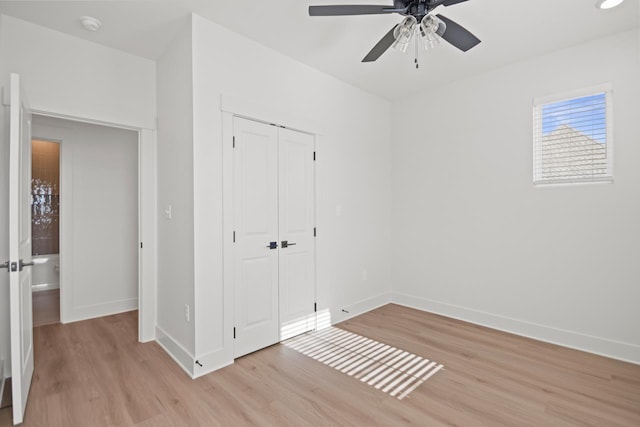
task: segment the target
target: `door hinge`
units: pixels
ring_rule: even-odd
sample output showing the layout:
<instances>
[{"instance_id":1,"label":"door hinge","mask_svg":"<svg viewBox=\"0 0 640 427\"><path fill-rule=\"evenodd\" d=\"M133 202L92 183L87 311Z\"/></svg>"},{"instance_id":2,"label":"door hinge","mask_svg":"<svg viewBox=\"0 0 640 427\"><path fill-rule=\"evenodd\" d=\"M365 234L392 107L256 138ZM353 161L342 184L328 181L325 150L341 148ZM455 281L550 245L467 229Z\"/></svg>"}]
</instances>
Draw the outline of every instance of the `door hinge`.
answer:
<instances>
[{"instance_id":1,"label":"door hinge","mask_svg":"<svg viewBox=\"0 0 640 427\"><path fill-rule=\"evenodd\" d=\"M234 327L233 330L233 339L236 339L236 327Z\"/></svg>"},{"instance_id":2,"label":"door hinge","mask_svg":"<svg viewBox=\"0 0 640 427\"><path fill-rule=\"evenodd\" d=\"M140 247L142 250L143 246L143 242L140 242Z\"/></svg>"},{"instance_id":3,"label":"door hinge","mask_svg":"<svg viewBox=\"0 0 640 427\"><path fill-rule=\"evenodd\" d=\"M313 232L314 237L316 237L317 233L316 227L314 227Z\"/></svg>"},{"instance_id":4,"label":"door hinge","mask_svg":"<svg viewBox=\"0 0 640 427\"><path fill-rule=\"evenodd\" d=\"M237 242L236 241L236 233L237 232L233 231L233 243Z\"/></svg>"},{"instance_id":5,"label":"door hinge","mask_svg":"<svg viewBox=\"0 0 640 427\"><path fill-rule=\"evenodd\" d=\"M317 312L317 303L314 303L314 312Z\"/></svg>"},{"instance_id":6,"label":"door hinge","mask_svg":"<svg viewBox=\"0 0 640 427\"><path fill-rule=\"evenodd\" d=\"M232 147L235 148L235 136L233 136L232 139Z\"/></svg>"},{"instance_id":7,"label":"door hinge","mask_svg":"<svg viewBox=\"0 0 640 427\"><path fill-rule=\"evenodd\" d=\"M313 161L316 161L316 153L314 150L313 155Z\"/></svg>"}]
</instances>

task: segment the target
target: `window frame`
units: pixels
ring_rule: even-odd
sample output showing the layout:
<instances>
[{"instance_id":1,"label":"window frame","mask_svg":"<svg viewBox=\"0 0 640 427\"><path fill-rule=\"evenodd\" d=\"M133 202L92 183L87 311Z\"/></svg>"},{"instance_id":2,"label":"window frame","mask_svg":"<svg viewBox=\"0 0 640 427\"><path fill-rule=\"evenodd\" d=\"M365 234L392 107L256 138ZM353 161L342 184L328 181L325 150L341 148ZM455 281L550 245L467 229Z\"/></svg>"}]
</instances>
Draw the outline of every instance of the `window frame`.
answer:
<instances>
[{"instance_id":1,"label":"window frame","mask_svg":"<svg viewBox=\"0 0 640 427\"><path fill-rule=\"evenodd\" d=\"M613 90L611 82L598 85L592 86L556 94L538 97L533 98L533 144L532 179L534 186L539 187L571 185L593 184L610 183L614 183L613 130ZM542 145L542 118L541 109L550 104L595 95L602 94L603 92L605 96L606 154L607 158L607 175L590 178L575 178L541 179L538 175L540 168L538 166L539 151Z\"/></svg>"}]
</instances>

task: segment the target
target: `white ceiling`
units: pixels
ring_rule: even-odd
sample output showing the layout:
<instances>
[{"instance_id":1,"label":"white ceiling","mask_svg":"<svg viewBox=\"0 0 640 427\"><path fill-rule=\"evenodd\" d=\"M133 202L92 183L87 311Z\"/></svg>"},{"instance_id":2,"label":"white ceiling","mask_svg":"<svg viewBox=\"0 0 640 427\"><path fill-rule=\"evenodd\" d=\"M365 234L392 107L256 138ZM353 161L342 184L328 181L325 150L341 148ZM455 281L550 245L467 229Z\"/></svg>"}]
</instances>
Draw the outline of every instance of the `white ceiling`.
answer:
<instances>
[{"instance_id":1,"label":"white ceiling","mask_svg":"<svg viewBox=\"0 0 640 427\"><path fill-rule=\"evenodd\" d=\"M0 12L66 33L151 59L156 59L186 22L191 11L293 58L370 92L389 99L395 99L417 91L482 72L500 66L597 38L638 27L640 20L638 0L627 0L617 8L605 11L596 9L594 0L471 0L448 8L439 7L437 11L465 26L483 41L465 54L445 42L436 49L420 52L420 69L415 69L412 48L405 55L390 48L377 62L364 64L360 61L379 39L402 18L399 14L339 17L308 17L308 5L323 4L392 4L391 0L141 0L133 1L107 0L102 1L0 1ZM104 23L99 32L90 34L80 26L79 17L85 15L95 16Z\"/></svg>"}]
</instances>

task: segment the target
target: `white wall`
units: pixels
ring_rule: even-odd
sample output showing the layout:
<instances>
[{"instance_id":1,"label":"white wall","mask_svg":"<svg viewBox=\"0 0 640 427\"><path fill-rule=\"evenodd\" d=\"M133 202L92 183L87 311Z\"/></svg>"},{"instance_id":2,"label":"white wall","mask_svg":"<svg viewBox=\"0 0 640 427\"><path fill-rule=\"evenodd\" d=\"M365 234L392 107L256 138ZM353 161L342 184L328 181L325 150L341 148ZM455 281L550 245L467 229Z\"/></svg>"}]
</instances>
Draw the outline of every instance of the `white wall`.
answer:
<instances>
[{"instance_id":1,"label":"white wall","mask_svg":"<svg viewBox=\"0 0 640 427\"><path fill-rule=\"evenodd\" d=\"M33 137L61 141L61 192L60 221L61 321L65 323L113 314L138 308L138 133L133 131L39 116L34 116L32 130Z\"/></svg>"},{"instance_id":2,"label":"white wall","mask_svg":"<svg viewBox=\"0 0 640 427\"><path fill-rule=\"evenodd\" d=\"M0 15L0 81L6 84L10 72L19 73L32 108L63 116L77 117L105 123L113 123L143 129L155 129L156 104L155 93L155 66L154 62L83 40L5 15ZM8 287L2 284L9 279L0 273L0 351L8 356ZM8 139L3 137L0 149L2 154L0 171L0 200L7 200ZM0 212L0 258L7 258L8 213L3 202ZM145 248L144 256L148 267L155 269L156 248L151 245ZM153 188L155 176L151 170L142 184L144 188ZM145 147L155 145L153 132L145 131L146 139L142 142ZM155 205L155 194L147 191L144 197L152 199ZM148 169L155 167L155 159L145 163ZM155 215L155 210L142 215L149 218ZM155 284L144 283L153 292ZM151 318L155 320L155 314L147 310ZM149 339L148 332L142 339ZM145 280L153 276L147 273Z\"/></svg>"},{"instance_id":3,"label":"white wall","mask_svg":"<svg viewBox=\"0 0 640 427\"><path fill-rule=\"evenodd\" d=\"M522 62L420 94L393 105L393 239L403 244L394 247L393 288L395 301L527 335L640 363L640 309L640 262L640 147L639 143L640 75L638 32L634 31L595 41ZM532 98L612 81L614 117L614 185L593 185L535 188L532 184Z\"/></svg>"},{"instance_id":4,"label":"white wall","mask_svg":"<svg viewBox=\"0 0 640 427\"><path fill-rule=\"evenodd\" d=\"M74 37L5 15L1 15L0 38L0 75L5 76L12 72L20 74L31 106L34 110L52 112L69 116L150 129L155 129L155 62Z\"/></svg>"},{"instance_id":5,"label":"white wall","mask_svg":"<svg viewBox=\"0 0 640 427\"><path fill-rule=\"evenodd\" d=\"M194 250L193 245L194 233L193 218L194 214L193 175L193 125L191 29L190 23L157 62L158 136L158 313L157 325L160 329L160 343L166 346L176 343L183 348L172 350L181 352L183 357L192 359L195 352L194 322L187 323L184 316L184 305L194 308L193 265ZM170 220L165 213L170 204L172 213Z\"/></svg>"},{"instance_id":6,"label":"white wall","mask_svg":"<svg viewBox=\"0 0 640 427\"><path fill-rule=\"evenodd\" d=\"M196 375L232 360L232 324L225 324L223 301L223 241L222 226L222 128L220 108L221 95L239 98L273 111L282 112L282 117L298 117L303 122L317 123L322 132L318 139L317 184L317 297L319 310L331 310L333 323L348 316L340 310L352 306L351 314L370 307L381 300L374 297L384 294L385 300L390 286L389 238L390 204L390 174L389 161L390 111L388 102L346 84L195 15L193 21L193 130L194 210L196 357L205 364L204 368L196 368ZM366 268L369 280L363 281L362 272ZM336 206L341 206L341 216L336 215Z\"/></svg>"},{"instance_id":7,"label":"white wall","mask_svg":"<svg viewBox=\"0 0 640 427\"><path fill-rule=\"evenodd\" d=\"M363 92L197 16L193 16L191 25L157 63L159 202L159 285L158 340L189 373L197 376L232 362L231 310L224 307L225 291L223 284L223 239L222 124L221 97L245 100L265 111L283 112L282 117L302 118L299 122L313 123L324 132L318 139L318 195L317 224L318 302L320 310L331 309L334 322L346 318L340 309L356 304L355 309L362 310L388 298L390 272L388 236L390 189L389 150L389 102ZM187 323L184 317L185 303L191 307L191 321ZM169 203L172 207L172 220L162 217ZM336 217L336 205L342 205L342 216ZM368 269L368 282L362 279L362 269ZM193 364L197 358L203 366Z\"/></svg>"}]
</instances>

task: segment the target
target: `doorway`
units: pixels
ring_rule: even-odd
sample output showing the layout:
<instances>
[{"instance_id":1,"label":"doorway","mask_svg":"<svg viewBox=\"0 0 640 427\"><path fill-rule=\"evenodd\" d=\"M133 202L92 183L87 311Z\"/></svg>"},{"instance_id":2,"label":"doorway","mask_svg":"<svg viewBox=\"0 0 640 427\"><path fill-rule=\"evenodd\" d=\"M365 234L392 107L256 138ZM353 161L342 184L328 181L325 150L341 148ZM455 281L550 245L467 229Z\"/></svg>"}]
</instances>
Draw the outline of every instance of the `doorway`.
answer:
<instances>
[{"instance_id":1,"label":"doorway","mask_svg":"<svg viewBox=\"0 0 640 427\"><path fill-rule=\"evenodd\" d=\"M32 260L34 264L32 268L33 314L33 323L34 327L60 322L59 257L60 169L60 143L55 141L49 141L42 139L32 139L31 146L31 212Z\"/></svg>"},{"instance_id":2,"label":"doorway","mask_svg":"<svg viewBox=\"0 0 640 427\"><path fill-rule=\"evenodd\" d=\"M234 317L234 357L239 357L315 328L315 200L314 135L239 117L233 117L234 142L233 155Z\"/></svg>"},{"instance_id":3,"label":"doorway","mask_svg":"<svg viewBox=\"0 0 640 427\"><path fill-rule=\"evenodd\" d=\"M47 229L40 243L34 233L33 243L35 263L34 279L40 275L59 280L58 290L53 285L34 282L34 322L37 309L51 309L56 297L44 298L45 294L59 294L59 321L66 323L138 309L139 250L138 131L34 115L32 132L34 140L57 145L59 149L59 181L57 186L58 212L58 254L36 254L37 250L55 251L55 244L48 236L56 234ZM54 211L55 192L52 188L50 211ZM42 217L34 215L33 231L37 228L34 220ZM46 218L44 222L53 222L53 218ZM33 200L39 199L34 193ZM32 213L40 207L36 205ZM42 299L42 307L37 306Z\"/></svg>"}]
</instances>

